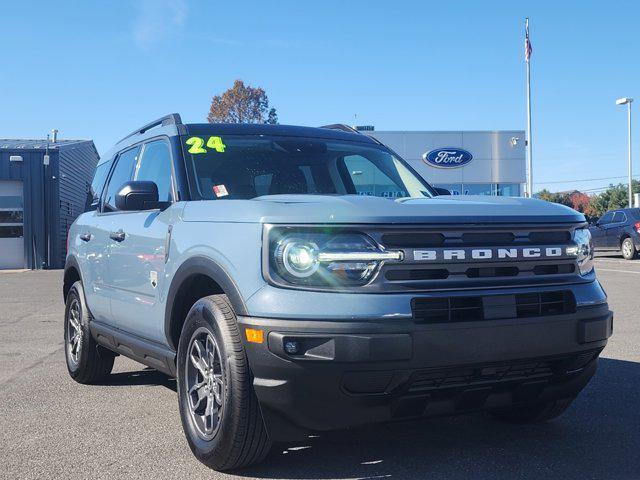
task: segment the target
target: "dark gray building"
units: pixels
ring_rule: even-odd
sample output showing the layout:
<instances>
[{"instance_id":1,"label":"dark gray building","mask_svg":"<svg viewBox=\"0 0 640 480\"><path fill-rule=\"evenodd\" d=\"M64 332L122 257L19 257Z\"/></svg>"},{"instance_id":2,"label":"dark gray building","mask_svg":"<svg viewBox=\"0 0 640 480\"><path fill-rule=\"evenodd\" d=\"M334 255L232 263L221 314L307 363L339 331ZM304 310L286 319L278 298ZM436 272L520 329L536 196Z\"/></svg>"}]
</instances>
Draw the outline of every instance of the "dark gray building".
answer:
<instances>
[{"instance_id":1,"label":"dark gray building","mask_svg":"<svg viewBox=\"0 0 640 480\"><path fill-rule=\"evenodd\" d=\"M66 254L66 237L69 225L84 211L88 191L99 156L93 142L88 140L57 140L53 141L0 139L0 269L23 268L37 269L63 267Z\"/></svg>"}]
</instances>

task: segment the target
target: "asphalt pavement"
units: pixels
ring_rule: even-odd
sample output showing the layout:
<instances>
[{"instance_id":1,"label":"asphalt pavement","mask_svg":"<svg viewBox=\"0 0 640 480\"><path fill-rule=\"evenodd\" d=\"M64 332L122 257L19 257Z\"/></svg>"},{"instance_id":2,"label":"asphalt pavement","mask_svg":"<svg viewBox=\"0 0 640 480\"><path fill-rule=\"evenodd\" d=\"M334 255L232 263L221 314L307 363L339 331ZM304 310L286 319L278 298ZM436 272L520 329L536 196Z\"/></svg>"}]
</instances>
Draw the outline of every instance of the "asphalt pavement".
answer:
<instances>
[{"instance_id":1,"label":"asphalt pavement","mask_svg":"<svg viewBox=\"0 0 640 480\"><path fill-rule=\"evenodd\" d=\"M617 255L600 256L596 262L598 274L615 312L614 334L601 358L596 376L565 414L556 421L541 425L516 426L499 423L481 414L373 426L356 430L315 436L302 443L282 446L262 465L228 476L207 469L191 455L180 425L174 380L122 357L117 358L113 374L103 386L85 386L74 383L67 374L63 350L61 281L62 271L0 273L0 478L144 478L153 479L180 478L351 479L356 478L431 479L639 479L640 475L640 260L627 262Z\"/></svg>"}]
</instances>

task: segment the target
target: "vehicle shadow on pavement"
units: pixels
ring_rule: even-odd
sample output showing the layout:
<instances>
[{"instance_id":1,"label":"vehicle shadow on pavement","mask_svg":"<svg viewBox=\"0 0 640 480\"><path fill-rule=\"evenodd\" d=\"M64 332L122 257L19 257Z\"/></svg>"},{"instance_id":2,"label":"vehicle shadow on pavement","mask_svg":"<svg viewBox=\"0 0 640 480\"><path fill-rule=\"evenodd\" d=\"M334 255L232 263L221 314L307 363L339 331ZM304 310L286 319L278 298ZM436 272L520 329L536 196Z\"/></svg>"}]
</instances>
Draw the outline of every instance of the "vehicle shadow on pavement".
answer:
<instances>
[{"instance_id":1,"label":"vehicle shadow on pavement","mask_svg":"<svg viewBox=\"0 0 640 480\"><path fill-rule=\"evenodd\" d=\"M132 386L164 386L176 392L176 382L174 378L169 377L165 374L151 368L146 368L142 370L129 371L116 373L112 373L100 384L106 386L123 386L127 385Z\"/></svg>"},{"instance_id":2,"label":"vehicle shadow on pavement","mask_svg":"<svg viewBox=\"0 0 640 480\"><path fill-rule=\"evenodd\" d=\"M602 358L599 362L598 372L592 381L564 415L552 422L535 425L512 425L495 421L486 415L478 414L372 426L351 431L318 435L304 443L280 447L265 463L234 474L270 478L300 478L317 479L332 478L467 479L560 478L564 479L606 478L627 479L640 478L640 363Z\"/></svg>"}]
</instances>

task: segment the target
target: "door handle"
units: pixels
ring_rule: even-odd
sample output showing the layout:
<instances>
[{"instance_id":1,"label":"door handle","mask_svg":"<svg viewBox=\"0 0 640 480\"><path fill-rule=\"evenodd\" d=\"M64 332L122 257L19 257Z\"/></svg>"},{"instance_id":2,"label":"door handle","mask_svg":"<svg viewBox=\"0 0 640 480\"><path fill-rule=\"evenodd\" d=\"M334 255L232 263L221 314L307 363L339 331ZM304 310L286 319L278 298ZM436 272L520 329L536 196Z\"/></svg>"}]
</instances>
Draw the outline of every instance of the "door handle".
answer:
<instances>
[{"instance_id":1,"label":"door handle","mask_svg":"<svg viewBox=\"0 0 640 480\"><path fill-rule=\"evenodd\" d=\"M90 233L82 233L84 234L80 234L79 237L82 241L87 242L88 242L91 240L92 236Z\"/></svg>"},{"instance_id":2,"label":"door handle","mask_svg":"<svg viewBox=\"0 0 640 480\"><path fill-rule=\"evenodd\" d=\"M126 236L125 232L121 229L118 230L118 231L110 233L110 238L115 241L120 242L124 241Z\"/></svg>"}]
</instances>

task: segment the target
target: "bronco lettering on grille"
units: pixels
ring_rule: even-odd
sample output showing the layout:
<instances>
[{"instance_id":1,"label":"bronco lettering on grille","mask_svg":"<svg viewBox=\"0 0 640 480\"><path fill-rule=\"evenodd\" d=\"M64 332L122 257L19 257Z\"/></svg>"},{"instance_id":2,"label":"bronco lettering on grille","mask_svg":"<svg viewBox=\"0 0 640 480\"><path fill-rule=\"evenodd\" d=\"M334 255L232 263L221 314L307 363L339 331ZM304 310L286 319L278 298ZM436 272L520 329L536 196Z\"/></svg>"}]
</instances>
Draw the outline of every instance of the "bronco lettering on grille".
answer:
<instances>
[{"instance_id":1,"label":"bronco lettering on grille","mask_svg":"<svg viewBox=\"0 0 640 480\"><path fill-rule=\"evenodd\" d=\"M572 257L572 252L568 249L563 253L563 247L546 247L542 248L534 247L529 247L525 248L503 248L455 249L445 249L413 250L413 257L414 261L433 261L440 260L451 261L503 259L532 258L555 258L565 256Z\"/></svg>"}]
</instances>

